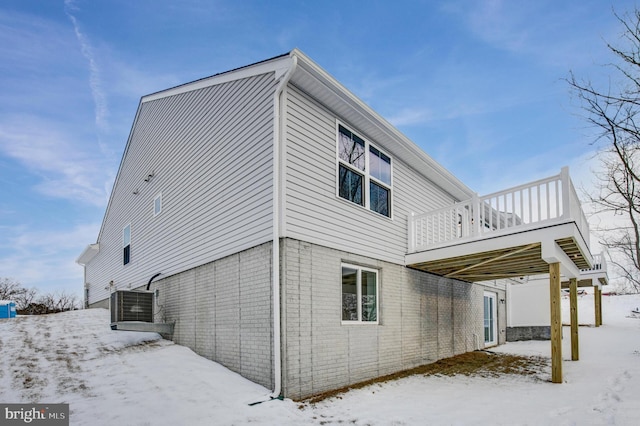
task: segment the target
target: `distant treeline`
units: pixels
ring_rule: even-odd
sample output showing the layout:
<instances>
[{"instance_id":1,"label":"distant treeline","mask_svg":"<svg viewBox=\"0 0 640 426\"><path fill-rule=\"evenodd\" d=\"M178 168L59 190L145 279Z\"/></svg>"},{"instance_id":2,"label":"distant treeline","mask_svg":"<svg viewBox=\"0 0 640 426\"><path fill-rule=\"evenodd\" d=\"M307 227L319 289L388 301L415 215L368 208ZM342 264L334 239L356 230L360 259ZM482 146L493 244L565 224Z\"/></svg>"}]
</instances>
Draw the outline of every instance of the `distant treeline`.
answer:
<instances>
[{"instance_id":1,"label":"distant treeline","mask_svg":"<svg viewBox=\"0 0 640 426\"><path fill-rule=\"evenodd\" d=\"M79 308L79 303L76 295L67 293L66 291L45 294L41 295L36 288L24 288L21 283L11 278L0 278L0 300L10 300L16 303L16 312L20 315L39 315L74 310Z\"/></svg>"}]
</instances>

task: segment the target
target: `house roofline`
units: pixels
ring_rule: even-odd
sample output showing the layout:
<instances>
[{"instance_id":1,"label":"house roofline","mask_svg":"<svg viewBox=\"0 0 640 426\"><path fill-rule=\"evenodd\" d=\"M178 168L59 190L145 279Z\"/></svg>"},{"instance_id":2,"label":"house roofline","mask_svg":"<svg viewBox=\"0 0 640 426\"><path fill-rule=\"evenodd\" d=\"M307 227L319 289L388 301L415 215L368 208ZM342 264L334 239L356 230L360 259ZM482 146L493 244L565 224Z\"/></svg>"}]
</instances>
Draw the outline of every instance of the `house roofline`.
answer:
<instances>
[{"instance_id":1,"label":"house roofline","mask_svg":"<svg viewBox=\"0 0 640 426\"><path fill-rule=\"evenodd\" d=\"M475 193L450 172L432 158L421 148L403 134L383 117L367 105L315 62L298 49L295 48L290 52L261 61L173 87L168 89L152 93L141 98L129 134L112 188L98 236L96 241L99 243L104 230L105 222L111 207L113 194L119 180L124 160L128 152L135 127L143 104L147 102L220 84L227 82L272 72L276 81L280 79L293 65L293 56L297 57L297 66L291 76L292 81L298 75L307 73L315 78L321 85L332 93L343 103L354 109L373 127L378 129L399 145L407 155L403 160L411 162L412 167L429 178L437 185L442 188L458 200L467 200Z\"/></svg>"},{"instance_id":2,"label":"house roofline","mask_svg":"<svg viewBox=\"0 0 640 426\"><path fill-rule=\"evenodd\" d=\"M432 158L420 147L365 103L298 48L294 48L290 52L251 64L220 73L150 94L142 97L140 104L151 101L199 89L270 72L274 72L277 81L292 67L292 57L298 57L298 66L292 74L299 74L306 71L325 87L333 92L340 99L363 116L374 126L387 135L404 149L415 162L414 167L423 174L425 170L419 162L427 166L428 177L458 200L466 200L473 196L474 192L450 172Z\"/></svg>"},{"instance_id":3,"label":"house roofline","mask_svg":"<svg viewBox=\"0 0 640 426\"><path fill-rule=\"evenodd\" d=\"M98 254L99 250L99 246L98 242L93 244L89 244L76 260L79 265L86 265Z\"/></svg>"},{"instance_id":4,"label":"house roofline","mask_svg":"<svg viewBox=\"0 0 640 426\"><path fill-rule=\"evenodd\" d=\"M129 149L134 130L136 126L142 106L144 103L159 99L208 87L223 83L266 73L274 72L276 80L288 70L292 63L291 56L292 51L268 59L222 72L206 77L146 95L142 96L137 107L136 112L119 165L106 208L96 242L99 243L104 230L105 223L111 207L113 195L113 191L117 185L121 174L121 170ZM86 248L80 256L85 254Z\"/></svg>"},{"instance_id":5,"label":"house roofline","mask_svg":"<svg viewBox=\"0 0 640 426\"><path fill-rule=\"evenodd\" d=\"M149 94L142 97L141 103L147 102L216 85L271 72L275 72L275 79L278 80L291 66L291 52L290 52L261 61L216 74L160 91Z\"/></svg>"},{"instance_id":6,"label":"house roofline","mask_svg":"<svg viewBox=\"0 0 640 426\"><path fill-rule=\"evenodd\" d=\"M333 92L340 100L354 109L361 115L373 126L384 133L395 142L409 155L402 159L406 161L413 162L412 166L419 172L425 175L459 201L471 198L476 193L431 157L420 147L379 114L370 107L321 67L296 47L289 53L298 57L298 68L294 74L299 74L305 72L312 76L326 88Z\"/></svg>"}]
</instances>

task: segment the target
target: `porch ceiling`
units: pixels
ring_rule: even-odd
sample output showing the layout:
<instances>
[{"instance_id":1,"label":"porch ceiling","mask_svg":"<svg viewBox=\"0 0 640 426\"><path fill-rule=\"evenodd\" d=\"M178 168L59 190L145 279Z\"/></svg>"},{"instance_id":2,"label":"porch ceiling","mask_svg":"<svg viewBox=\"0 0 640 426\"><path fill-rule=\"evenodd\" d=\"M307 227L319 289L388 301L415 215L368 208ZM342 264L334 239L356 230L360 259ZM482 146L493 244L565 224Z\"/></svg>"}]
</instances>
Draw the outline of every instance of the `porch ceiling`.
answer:
<instances>
[{"instance_id":1,"label":"porch ceiling","mask_svg":"<svg viewBox=\"0 0 640 426\"><path fill-rule=\"evenodd\" d=\"M473 282L545 274L549 274L549 264L542 257L542 242L531 242L525 244L492 250L472 252L461 256L436 258L439 256L430 256L432 260L408 264L409 267L438 275ZM554 240L559 247L575 265L579 269L586 269L590 266L579 245L573 237Z\"/></svg>"}]
</instances>

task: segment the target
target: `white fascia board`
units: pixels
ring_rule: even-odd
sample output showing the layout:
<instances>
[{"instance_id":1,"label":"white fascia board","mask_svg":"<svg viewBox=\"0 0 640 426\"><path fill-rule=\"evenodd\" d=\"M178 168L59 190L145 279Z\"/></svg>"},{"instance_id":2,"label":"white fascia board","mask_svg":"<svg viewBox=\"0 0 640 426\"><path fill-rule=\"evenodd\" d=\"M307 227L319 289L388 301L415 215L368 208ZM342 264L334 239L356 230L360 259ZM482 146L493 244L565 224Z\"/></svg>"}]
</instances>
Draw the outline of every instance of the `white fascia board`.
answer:
<instances>
[{"instance_id":1,"label":"white fascia board","mask_svg":"<svg viewBox=\"0 0 640 426\"><path fill-rule=\"evenodd\" d=\"M533 243L540 242L539 232L535 230L533 231L516 233L512 234L455 241L451 244L405 255L405 264L410 265L427 262L458 257L469 256L477 253L488 252L527 245Z\"/></svg>"},{"instance_id":2,"label":"white fascia board","mask_svg":"<svg viewBox=\"0 0 640 426\"><path fill-rule=\"evenodd\" d=\"M580 271L566 253L558 246L554 240L550 239L546 239L542 241L541 252L541 258L549 264L556 263L560 263L561 275L568 278L578 278L580 275Z\"/></svg>"},{"instance_id":3,"label":"white fascia board","mask_svg":"<svg viewBox=\"0 0 640 426\"><path fill-rule=\"evenodd\" d=\"M196 90L228 82L251 77L271 72L275 72L275 79L278 80L290 67L292 63L291 55L275 58L272 60L251 65L198 80L142 97L141 103L147 102L171 96Z\"/></svg>"},{"instance_id":4,"label":"white fascia board","mask_svg":"<svg viewBox=\"0 0 640 426\"><path fill-rule=\"evenodd\" d=\"M600 279L604 279L606 283L607 281L608 283L608 273L605 271L599 270L601 271L594 271L588 270L590 271L581 271L580 278L578 279L591 279L595 282L600 282Z\"/></svg>"},{"instance_id":5,"label":"white fascia board","mask_svg":"<svg viewBox=\"0 0 640 426\"><path fill-rule=\"evenodd\" d=\"M581 238L574 221L562 222L537 228L532 228L511 233L464 239L453 240L445 246L436 247L414 253L405 254L405 264L409 265L443 259L452 258L522 246L534 243L544 243L548 240L554 244L547 243L548 250L545 257L545 251L542 252L542 259L549 263L569 260L568 256L558 247L560 254L554 250L555 240L570 237L574 237L588 262L592 262L590 253Z\"/></svg>"},{"instance_id":6,"label":"white fascia board","mask_svg":"<svg viewBox=\"0 0 640 426\"><path fill-rule=\"evenodd\" d=\"M555 240L571 237L576 243L581 253L588 265L593 266L593 258L588 245L574 221L562 225L557 230L558 234L546 234L542 240L542 259L548 263L554 263L558 262L573 265L569 275L570 278L577 278L582 274L573 262L556 244Z\"/></svg>"},{"instance_id":7,"label":"white fascia board","mask_svg":"<svg viewBox=\"0 0 640 426\"><path fill-rule=\"evenodd\" d=\"M76 260L76 264L77 263L81 265L85 265L91 261L99 252L99 243L89 244L81 254Z\"/></svg>"},{"instance_id":8,"label":"white fascia board","mask_svg":"<svg viewBox=\"0 0 640 426\"><path fill-rule=\"evenodd\" d=\"M421 148L403 134L383 117L367 105L338 81L298 49L294 49L290 54L299 57L298 67L303 69L329 90L333 92L337 97L350 106L369 121L373 125L382 131L406 150L421 161L430 172L425 174L432 180L460 201L472 198L475 194L472 190L450 172L432 158Z\"/></svg>"}]
</instances>

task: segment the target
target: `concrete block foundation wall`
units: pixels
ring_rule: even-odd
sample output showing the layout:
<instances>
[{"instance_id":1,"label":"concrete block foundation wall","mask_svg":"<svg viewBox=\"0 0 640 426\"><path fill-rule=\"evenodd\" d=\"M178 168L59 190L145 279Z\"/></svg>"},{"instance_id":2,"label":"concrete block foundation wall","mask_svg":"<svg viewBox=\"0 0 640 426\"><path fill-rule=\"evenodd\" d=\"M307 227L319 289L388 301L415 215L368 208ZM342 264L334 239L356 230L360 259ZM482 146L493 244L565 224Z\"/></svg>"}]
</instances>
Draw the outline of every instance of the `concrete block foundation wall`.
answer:
<instances>
[{"instance_id":1,"label":"concrete block foundation wall","mask_svg":"<svg viewBox=\"0 0 640 426\"><path fill-rule=\"evenodd\" d=\"M538 340L551 340L550 330L550 326L520 326L518 327L508 327L506 331L506 340L510 342L515 341Z\"/></svg>"},{"instance_id":2,"label":"concrete block foundation wall","mask_svg":"<svg viewBox=\"0 0 640 426\"><path fill-rule=\"evenodd\" d=\"M454 355L483 348L483 294L484 286L443 278L397 265L292 239L285 239L281 241L283 359L283 389L285 396L298 399L431 362ZM342 262L379 269L379 324L341 324L341 266ZM504 324L504 310L499 310L499 323ZM504 291L495 290L503 299Z\"/></svg>"},{"instance_id":3,"label":"concrete block foundation wall","mask_svg":"<svg viewBox=\"0 0 640 426\"><path fill-rule=\"evenodd\" d=\"M271 243L267 243L152 283L152 290L159 289L156 308L156 322L175 322L173 340L177 343L188 347L200 355L217 362L253 381L271 389L274 383L273 378L271 272Z\"/></svg>"},{"instance_id":4,"label":"concrete block foundation wall","mask_svg":"<svg viewBox=\"0 0 640 426\"><path fill-rule=\"evenodd\" d=\"M458 354L483 348L483 290L496 291L499 299L505 297L504 290L440 277L395 264L288 238L281 240L281 295L283 394L287 397L298 399L425 364ZM269 389L274 386L272 341L273 337L271 281L271 243L267 243L175 275L154 281L150 288L158 291L155 309L157 322L175 322L173 340ZM379 324L342 324L341 262L378 269L379 274ZM498 306L498 329L505 329L505 309ZM499 332L499 344L504 342L504 332Z\"/></svg>"},{"instance_id":5,"label":"concrete block foundation wall","mask_svg":"<svg viewBox=\"0 0 640 426\"><path fill-rule=\"evenodd\" d=\"M96 302L88 306L92 309L95 308L110 309L110 305L109 298Z\"/></svg>"}]
</instances>

